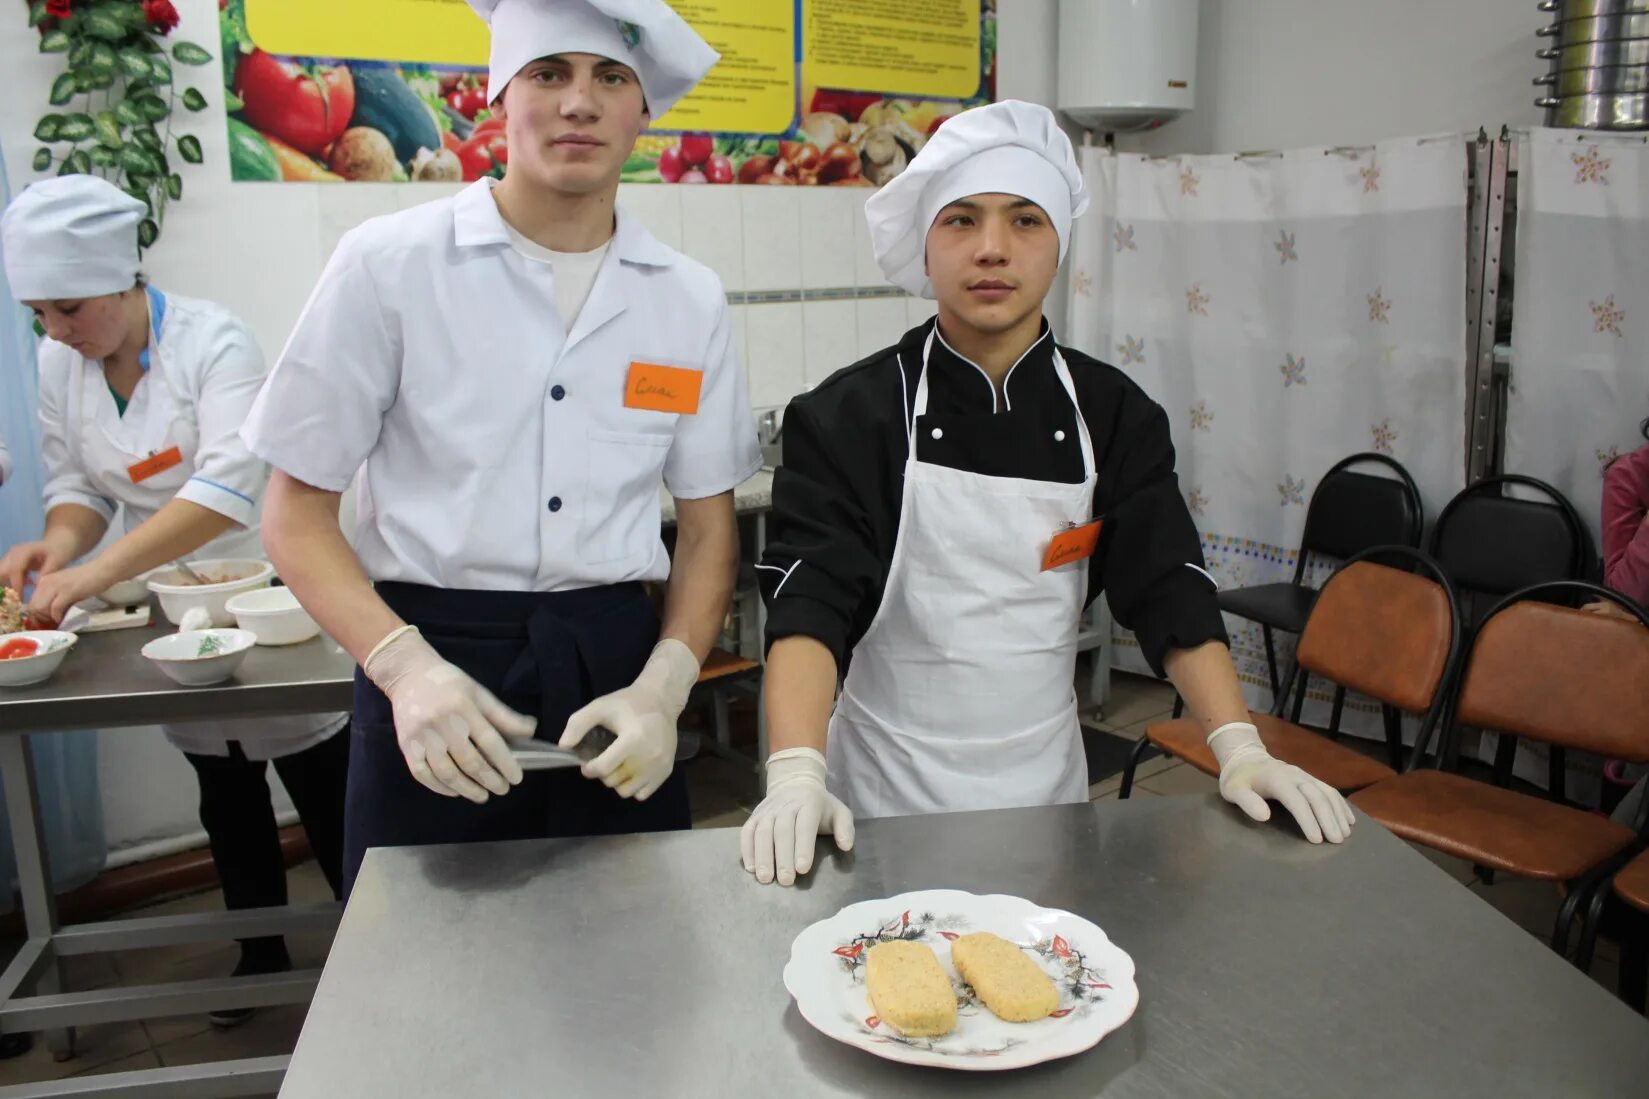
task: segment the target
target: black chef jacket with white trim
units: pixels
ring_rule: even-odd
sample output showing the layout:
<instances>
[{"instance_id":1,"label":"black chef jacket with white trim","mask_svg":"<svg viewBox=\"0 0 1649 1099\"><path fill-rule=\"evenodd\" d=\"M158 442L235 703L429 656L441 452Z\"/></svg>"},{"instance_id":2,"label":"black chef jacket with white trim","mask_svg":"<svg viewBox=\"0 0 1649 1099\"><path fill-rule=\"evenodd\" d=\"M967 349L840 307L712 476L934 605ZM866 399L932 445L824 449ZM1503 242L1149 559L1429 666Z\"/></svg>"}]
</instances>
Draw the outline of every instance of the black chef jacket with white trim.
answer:
<instances>
[{"instance_id":1,"label":"black chef jacket with white trim","mask_svg":"<svg viewBox=\"0 0 1649 1099\"><path fill-rule=\"evenodd\" d=\"M830 648L842 673L880 606L898 534L909 421L931 320L906 334L899 344L844 369L789 404L783 428L784 461L775 474L769 543L758 571L767 611L767 644L792 635L810 636ZM1134 630L1146 659L1160 675L1167 652L1227 638L1201 551L1200 539L1178 486L1167 415L1125 373L1077 352L1061 347L1093 445L1097 472L1093 515L1105 520L1098 548L1090 562L1090 599L1106 591L1115 620ZM1053 367L1054 340L1045 322L1041 337L1008 373L1000 401L988 375L936 337L930 358L928 408L915 433L920 461L986 475L1078 484L1085 475L1073 407ZM1062 624L1049 624L1050 643Z\"/></svg>"}]
</instances>

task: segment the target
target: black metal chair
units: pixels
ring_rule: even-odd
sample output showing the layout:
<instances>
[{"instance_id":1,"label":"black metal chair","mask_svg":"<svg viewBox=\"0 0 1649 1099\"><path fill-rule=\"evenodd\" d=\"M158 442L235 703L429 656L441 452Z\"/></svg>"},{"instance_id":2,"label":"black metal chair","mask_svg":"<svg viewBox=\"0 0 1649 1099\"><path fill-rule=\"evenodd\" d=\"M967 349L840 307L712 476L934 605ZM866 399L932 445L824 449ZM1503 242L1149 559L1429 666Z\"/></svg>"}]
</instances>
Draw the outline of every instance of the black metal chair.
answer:
<instances>
[{"instance_id":1,"label":"black metal chair","mask_svg":"<svg viewBox=\"0 0 1649 1099\"><path fill-rule=\"evenodd\" d=\"M1490 604L1532 585L1559 580L1595 580L1595 554L1590 533L1575 507L1558 489L1534 477L1506 473L1476 481L1456 495L1440 513L1431 535L1430 551L1447 572L1461 601L1461 620L1469 627L1476 627ZM1546 496L1545 501L1514 498L1503 493L1506 486L1519 486Z\"/></svg>"},{"instance_id":2,"label":"black metal chair","mask_svg":"<svg viewBox=\"0 0 1649 1099\"><path fill-rule=\"evenodd\" d=\"M1219 592L1220 610L1261 624L1275 711L1280 713L1284 695L1274 648L1273 632L1301 633L1318 592L1304 583L1305 572L1314 558L1345 560L1375 546L1396 545L1419 548L1424 520L1422 500L1414 480L1400 463L1382 453L1364 452L1339 461L1321 478L1308 506L1301 548L1292 581L1260 585ZM1396 479L1353 471L1350 466L1379 463L1396 473Z\"/></svg>"},{"instance_id":3,"label":"black metal chair","mask_svg":"<svg viewBox=\"0 0 1649 1099\"><path fill-rule=\"evenodd\" d=\"M1431 533L1430 551L1449 575L1460 603L1459 617L1469 631L1478 627L1489 608L1511 593L1556 580L1597 580L1596 553L1589 530L1572 503L1556 488L1538 479L1517 473L1485 477L1462 490L1444 507ZM1561 745L1549 748L1549 789L1558 800L1564 799L1566 752ZM1497 780L1510 779L1516 747L1513 738L1501 738L1494 763ZM1546 500L1528 500L1505 495L1506 486L1519 486L1544 496Z\"/></svg>"}]
</instances>

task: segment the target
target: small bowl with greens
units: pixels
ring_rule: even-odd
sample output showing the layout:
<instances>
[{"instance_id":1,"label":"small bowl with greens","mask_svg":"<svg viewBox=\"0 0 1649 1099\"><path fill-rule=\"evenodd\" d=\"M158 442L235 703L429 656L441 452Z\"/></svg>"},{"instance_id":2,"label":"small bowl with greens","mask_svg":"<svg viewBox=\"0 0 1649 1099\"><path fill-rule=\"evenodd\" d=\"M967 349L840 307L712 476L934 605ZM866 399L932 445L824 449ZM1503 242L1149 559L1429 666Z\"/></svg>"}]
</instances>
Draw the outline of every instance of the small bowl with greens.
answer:
<instances>
[{"instance_id":1,"label":"small bowl with greens","mask_svg":"<svg viewBox=\"0 0 1649 1099\"><path fill-rule=\"evenodd\" d=\"M140 652L174 681L184 686L207 686L223 682L234 675L256 642L255 636L248 631L230 628L211 628L173 633L147 643Z\"/></svg>"}]
</instances>

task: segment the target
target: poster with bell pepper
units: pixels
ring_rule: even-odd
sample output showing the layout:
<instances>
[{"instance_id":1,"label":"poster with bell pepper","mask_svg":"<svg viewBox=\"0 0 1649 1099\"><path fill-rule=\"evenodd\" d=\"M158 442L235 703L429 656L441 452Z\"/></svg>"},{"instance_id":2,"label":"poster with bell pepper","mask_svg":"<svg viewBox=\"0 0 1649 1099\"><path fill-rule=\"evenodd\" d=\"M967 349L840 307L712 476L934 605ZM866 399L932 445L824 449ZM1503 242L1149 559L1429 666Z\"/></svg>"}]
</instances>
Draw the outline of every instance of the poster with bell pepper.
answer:
<instances>
[{"instance_id":1,"label":"poster with bell pepper","mask_svg":"<svg viewBox=\"0 0 1649 1099\"><path fill-rule=\"evenodd\" d=\"M621 171L624 183L878 186L897 176L947 117L995 98L997 0L931 0L908 11L883 0L776 0L760 21L745 0L673 0L673 5L724 57L702 85L642 135ZM232 179L251 182L456 182L503 176L509 160L505 127L486 101L485 30L463 4L429 4L420 0L353 0L345 9L328 0L219 0Z\"/></svg>"}]
</instances>

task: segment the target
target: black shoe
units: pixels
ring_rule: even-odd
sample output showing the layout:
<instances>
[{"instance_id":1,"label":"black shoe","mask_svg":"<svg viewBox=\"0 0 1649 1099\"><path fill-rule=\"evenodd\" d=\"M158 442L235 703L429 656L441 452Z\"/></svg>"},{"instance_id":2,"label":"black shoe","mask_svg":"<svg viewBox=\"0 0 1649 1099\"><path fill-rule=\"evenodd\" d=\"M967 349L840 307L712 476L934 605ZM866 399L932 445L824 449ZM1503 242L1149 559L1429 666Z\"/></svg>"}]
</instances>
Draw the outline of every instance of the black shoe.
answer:
<instances>
[{"instance_id":1,"label":"black shoe","mask_svg":"<svg viewBox=\"0 0 1649 1099\"><path fill-rule=\"evenodd\" d=\"M28 1033L0 1034L0 1060L11 1059L22 1055L32 1049L33 1045L32 1035Z\"/></svg>"},{"instance_id":2,"label":"black shoe","mask_svg":"<svg viewBox=\"0 0 1649 1099\"><path fill-rule=\"evenodd\" d=\"M278 950L255 950L244 947L239 961L232 974L236 977L288 972L293 968L283 946ZM209 1012L208 1019L211 1025L220 1029L231 1029L244 1023L254 1015L256 1008L223 1008Z\"/></svg>"}]
</instances>

